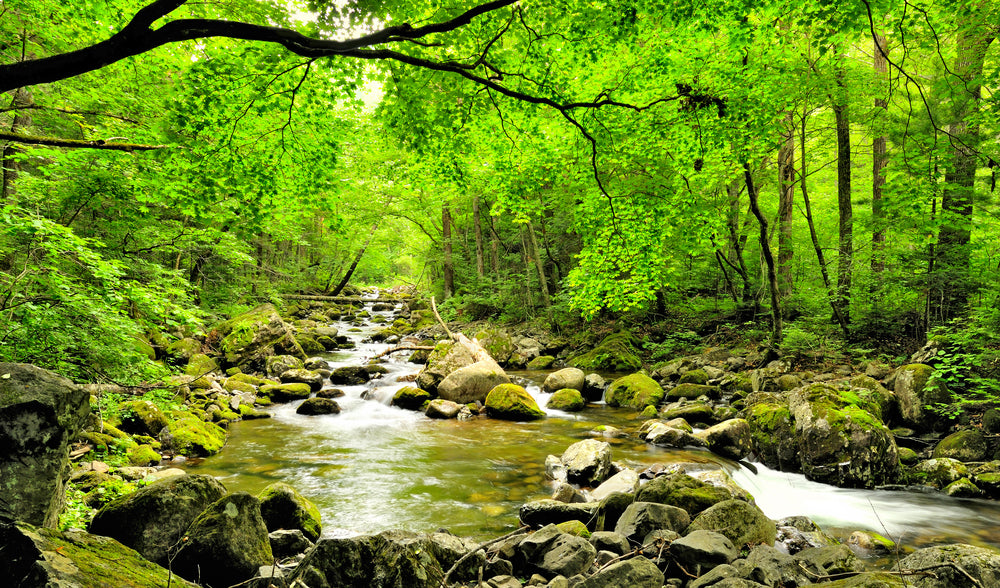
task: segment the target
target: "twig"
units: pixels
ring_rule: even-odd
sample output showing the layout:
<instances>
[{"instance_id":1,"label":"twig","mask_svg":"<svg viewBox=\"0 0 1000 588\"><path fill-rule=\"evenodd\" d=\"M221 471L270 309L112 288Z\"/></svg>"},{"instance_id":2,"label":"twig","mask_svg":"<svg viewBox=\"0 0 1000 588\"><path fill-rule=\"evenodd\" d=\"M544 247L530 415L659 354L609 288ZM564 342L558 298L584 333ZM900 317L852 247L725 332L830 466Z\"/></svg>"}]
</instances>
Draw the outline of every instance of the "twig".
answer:
<instances>
[{"instance_id":1,"label":"twig","mask_svg":"<svg viewBox=\"0 0 1000 588\"><path fill-rule=\"evenodd\" d=\"M400 351L431 351L436 348L432 346L399 346L392 348L388 349L381 353L373 357L372 359L378 359L387 355Z\"/></svg>"}]
</instances>

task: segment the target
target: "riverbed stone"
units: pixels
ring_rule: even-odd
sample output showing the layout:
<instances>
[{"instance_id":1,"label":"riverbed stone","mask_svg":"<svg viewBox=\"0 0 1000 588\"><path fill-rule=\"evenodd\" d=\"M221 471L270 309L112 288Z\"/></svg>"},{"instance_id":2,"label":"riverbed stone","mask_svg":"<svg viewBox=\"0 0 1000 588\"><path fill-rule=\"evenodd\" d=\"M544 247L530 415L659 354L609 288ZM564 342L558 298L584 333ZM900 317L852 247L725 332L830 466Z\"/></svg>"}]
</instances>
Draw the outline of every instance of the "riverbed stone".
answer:
<instances>
[{"instance_id":1,"label":"riverbed stone","mask_svg":"<svg viewBox=\"0 0 1000 588\"><path fill-rule=\"evenodd\" d=\"M681 399L696 399L702 396L706 396L710 398L717 398L720 392L718 387L691 383L682 383L666 391L665 396L670 401Z\"/></svg>"},{"instance_id":2,"label":"riverbed stone","mask_svg":"<svg viewBox=\"0 0 1000 588\"><path fill-rule=\"evenodd\" d=\"M275 402L283 403L308 398L311 393L311 388L308 384L302 383L286 383L282 384L261 386L259 390L261 396L266 397Z\"/></svg>"},{"instance_id":3,"label":"riverbed stone","mask_svg":"<svg viewBox=\"0 0 1000 588\"><path fill-rule=\"evenodd\" d=\"M932 382L931 379L934 369L929 365L917 363L902 366L895 372L895 380L894 391L899 403L900 413L904 423L920 432L925 432L931 430L940 422L945 420L923 408L928 405L946 404L951 402L950 394L943 382Z\"/></svg>"},{"instance_id":4,"label":"riverbed stone","mask_svg":"<svg viewBox=\"0 0 1000 588\"><path fill-rule=\"evenodd\" d=\"M611 448L609 443L592 439L588 439L572 444L566 449L561 457L561 461L565 464L567 472L567 480L572 483L576 483L587 486L598 485L606 479L611 469Z\"/></svg>"},{"instance_id":5,"label":"riverbed stone","mask_svg":"<svg viewBox=\"0 0 1000 588\"><path fill-rule=\"evenodd\" d=\"M486 359L454 370L437 385L437 393L440 398L464 404L475 402L483 402L487 399L487 395L498 386L511 383L510 379L499 365L491 359Z\"/></svg>"},{"instance_id":6,"label":"riverbed stone","mask_svg":"<svg viewBox=\"0 0 1000 588\"><path fill-rule=\"evenodd\" d=\"M153 402L146 400L135 400L119 403L118 410L122 421L116 426L121 430L130 434L144 435L152 437L156 437L163 428L168 425L169 419Z\"/></svg>"},{"instance_id":7,"label":"riverbed stone","mask_svg":"<svg viewBox=\"0 0 1000 588\"><path fill-rule=\"evenodd\" d=\"M394 395L391 404L407 410L418 410L423 407L425 403L430 401L432 396L429 392L412 386L405 386L398 390Z\"/></svg>"},{"instance_id":8,"label":"riverbed stone","mask_svg":"<svg viewBox=\"0 0 1000 588\"><path fill-rule=\"evenodd\" d=\"M623 493L635 493L639 486L639 475L635 470L628 468L624 468L616 474L607 479L591 492L592 499L598 501L603 499L609 495L616 492Z\"/></svg>"},{"instance_id":9,"label":"riverbed stone","mask_svg":"<svg viewBox=\"0 0 1000 588\"><path fill-rule=\"evenodd\" d=\"M673 427L661 422L655 422L649 426L645 436L646 442L657 446L678 448L689 447L702 447L706 446L706 442L701 438L694 435L685 430Z\"/></svg>"},{"instance_id":10,"label":"riverbed stone","mask_svg":"<svg viewBox=\"0 0 1000 588\"><path fill-rule=\"evenodd\" d=\"M618 533L611 531L598 531L591 534L589 540L594 547L599 551L608 551L618 555L623 555L631 551L631 548L626 537Z\"/></svg>"},{"instance_id":11,"label":"riverbed stone","mask_svg":"<svg viewBox=\"0 0 1000 588\"><path fill-rule=\"evenodd\" d=\"M296 339L293 326L283 320L273 305L265 303L245 313L217 325L210 334L220 339L219 348L223 355L227 364L241 366L247 371L261 371L265 369L267 358L277 355L290 355L303 361L307 356Z\"/></svg>"},{"instance_id":12,"label":"riverbed stone","mask_svg":"<svg viewBox=\"0 0 1000 588\"><path fill-rule=\"evenodd\" d=\"M296 409L296 414L313 416L338 414L341 412L341 408L337 402L328 398L315 397L304 400Z\"/></svg>"},{"instance_id":13,"label":"riverbed stone","mask_svg":"<svg viewBox=\"0 0 1000 588\"><path fill-rule=\"evenodd\" d=\"M651 588L661 588L664 584L664 575L654 563L645 557L635 557L611 564L576 585L575 588L606 588L610 587Z\"/></svg>"},{"instance_id":14,"label":"riverbed stone","mask_svg":"<svg viewBox=\"0 0 1000 588\"><path fill-rule=\"evenodd\" d=\"M686 474L676 473L657 477L641 487L636 496L636 500L644 502L653 502L675 506L683 509L693 518L713 505L731 499L731 494L726 489L707 484Z\"/></svg>"},{"instance_id":15,"label":"riverbed stone","mask_svg":"<svg viewBox=\"0 0 1000 588\"><path fill-rule=\"evenodd\" d=\"M317 507L289 484L281 482L277 482L266 487L258 496L260 503L260 512L265 525L269 531L275 531L281 529L297 529L302 531L307 539L314 541L318 540L321 534L321 515Z\"/></svg>"},{"instance_id":16,"label":"riverbed stone","mask_svg":"<svg viewBox=\"0 0 1000 588\"><path fill-rule=\"evenodd\" d=\"M681 532L688 527L691 519L687 512L680 508L664 504L645 502L634 502L625 509L614 528L615 532L625 536L632 544L640 545L643 539L652 531L664 529Z\"/></svg>"},{"instance_id":17,"label":"riverbed stone","mask_svg":"<svg viewBox=\"0 0 1000 588\"><path fill-rule=\"evenodd\" d=\"M450 374L459 368L474 364L475 360L466 346L451 341L439 342L429 355L425 367L418 375L415 382L418 387L433 393L437 392L438 385Z\"/></svg>"},{"instance_id":18,"label":"riverbed stone","mask_svg":"<svg viewBox=\"0 0 1000 588\"><path fill-rule=\"evenodd\" d=\"M548 355L540 355L535 357L528 362L526 366L526 370L545 370L550 368L556 359L554 356Z\"/></svg>"},{"instance_id":19,"label":"riverbed stone","mask_svg":"<svg viewBox=\"0 0 1000 588\"><path fill-rule=\"evenodd\" d=\"M663 407L659 415L661 419L668 421L679 418L683 419L688 422L709 426L718 422L714 409L710 404L699 401L689 402L682 401L677 403L671 403Z\"/></svg>"},{"instance_id":20,"label":"riverbed stone","mask_svg":"<svg viewBox=\"0 0 1000 588\"><path fill-rule=\"evenodd\" d=\"M686 569L706 571L722 564L728 564L735 560L739 554L733 543L725 536L714 531L698 530L673 541L670 545L670 552Z\"/></svg>"},{"instance_id":21,"label":"riverbed stone","mask_svg":"<svg viewBox=\"0 0 1000 588\"><path fill-rule=\"evenodd\" d=\"M905 582L899 575L886 572L873 572L873 573L835 580L823 583L823 588L912 588L913 584L909 583L909 579Z\"/></svg>"},{"instance_id":22,"label":"riverbed stone","mask_svg":"<svg viewBox=\"0 0 1000 588\"><path fill-rule=\"evenodd\" d=\"M846 544L856 549L865 556L882 556L887 555L895 551L897 547L896 543L891 539L872 531L862 530L851 532Z\"/></svg>"},{"instance_id":23,"label":"riverbed stone","mask_svg":"<svg viewBox=\"0 0 1000 588\"><path fill-rule=\"evenodd\" d=\"M544 550L539 557L537 556L528 562L534 570L538 571L548 579L558 576L570 577L588 570L596 555L596 550L586 538L566 533L560 533Z\"/></svg>"},{"instance_id":24,"label":"riverbed stone","mask_svg":"<svg viewBox=\"0 0 1000 588\"><path fill-rule=\"evenodd\" d=\"M306 369L290 369L278 375L282 383L300 383L307 384L310 388L312 392L318 391L323 385L324 377L318 372Z\"/></svg>"},{"instance_id":25,"label":"riverbed stone","mask_svg":"<svg viewBox=\"0 0 1000 588\"><path fill-rule=\"evenodd\" d=\"M803 586L813 583L800 566L798 561L791 556L777 550L771 545L756 545L750 551L746 558L745 569L745 577L750 580L766 586Z\"/></svg>"},{"instance_id":26,"label":"riverbed stone","mask_svg":"<svg viewBox=\"0 0 1000 588\"><path fill-rule=\"evenodd\" d=\"M793 555L794 559L803 567L821 575L828 575L833 576L860 572L865 569L865 565L847 545L836 545L832 544L827 546L807 548Z\"/></svg>"},{"instance_id":27,"label":"riverbed stone","mask_svg":"<svg viewBox=\"0 0 1000 588\"><path fill-rule=\"evenodd\" d=\"M194 415L190 415L172 422L160 432L159 440L164 448L189 457L206 457L219 453L226 441L226 432L217 424L206 422Z\"/></svg>"},{"instance_id":28,"label":"riverbed stone","mask_svg":"<svg viewBox=\"0 0 1000 588\"><path fill-rule=\"evenodd\" d=\"M740 549L744 546L757 544L772 545L776 537L776 525L756 506L741 500L732 499L715 504L696 516L684 533L690 533L697 530L710 530L719 532L726 536Z\"/></svg>"},{"instance_id":29,"label":"riverbed stone","mask_svg":"<svg viewBox=\"0 0 1000 588\"><path fill-rule=\"evenodd\" d=\"M74 440L90 413L89 394L85 389L54 373L29 364L13 363L0 363L0 497L0 515L42 526L53 527L58 525L58 518L64 504L65 485L70 473L69 462L69 444Z\"/></svg>"},{"instance_id":30,"label":"riverbed stone","mask_svg":"<svg viewBox=\"0 0 1000 588\"><path fill-rule=\"evenodd\" d=\"M919 569L933 566L934 575L918 575L907 579L914 588L974 588L993 586L1000 586L1000 551L993 549L963 544L954 544L921 549L902 559L898 564L904 569ZM978 582L978 586L960 571L955 566L967 573Z\"/></svg>"},{"instance_id":31,"label":"riverbed stone","mask_svg":"<svg viewBox=\"0 0 1000 588\"><path fill-rule=\"evenodd\" d=\"M161 588L168 585L180 588L196 588L196 585L171 575L168 570L143 558L140 554L111 538L77 531L64 531L33 526L24 522L14 522L0 519L0 543L3 547L3 556L0 560L0 575L5 585L19 587L106 587Z\"/></svg>"},{"instance_id":32,"label":"riverbed stone","mask_svg":"<svg viewBox=\"0 0 1000 588\"><path fill-rule=\"evenodd\" d=\"M439 419L449 419L456 418L463 407L463 405L447 400L438 398L429 402L425 413L427 417Z\"/></svg>"},{"instance_id":33,"label":"riverbed stone","mask_svg":"<svg viewBox=\"0 0 1000 588\"><path fill-rule=\"evenodd\" d=\"M658 383L647 375L640 372L617 379L611 384L605 394L605 401L609 406L618 407L627 407L641 410L647 406L657 406L664 399L664 390Z\"/></svg>"},{"instance_id":34,"label":"riverbed stone","mask_svg":"<svg viewBox=\"0 0 1000 588\"><path fill-rule=\"evenodd\" d=\"M439 562L443 569L449 570L461 559L466 558L452 573L451 577L452 581L470 581L477 578L479 569L485 565L487 560L485 552L481 549L471 556L467 557L471 549L465 541L449 533L437 532L427 536L428 543L433 557Z\"/></svg>"},{"instance_id":35,"label":"riverbed stone","mask_svg":"<svg viewBox=\"0 0 1000 588\"><path fill-rule=\"evenodd\" d=\"M515 384L505 383L493 387L485 397L486 414L491 418L516 421L526 421L537 420L545 417L545 413L538 406L533 397L522 387ZM439 393L445 390L447 379L439 388Z\"/></svg>"},{"instance_id":36,"label":"riverbed stone","mask_svg":"<svg viewBox=\"0 0 1000 588\"><path fill-rule=\"evenodd\" d=\"M273 556L279 560L299 554L304 553L313 546L313 542L309 541L300 529L279 529L268 534L268 537Z\"/></svg>"},{"instance_id":37,"label":"riverbed stone","mask_svg":"<svg viewBox=\"0 0 1000 588\"><path fill-rule=\"evenodd\" d=\"M932 458L952 458L964 462L978 462L987 460L990 456L986 440L982 432L976 429L966 429L947 436L938 443L933 452Z\"/></svg>"},{"instance_id":38,"label":"riverbed stone","mask_svg":"<svg viewBox=\"0 0 1000 588\"><path fill-rule=\"evenodd\" d=\"M273 557L266 527L260 513L260 500L246 492L237 492L224 497L208 506L192 523L185 533L185 538L171 563L171 568L182 577L199 582L211 588L225 588L254 577L259 567L273 563Z\"/></svg>"},{"instance_id":39,"label":"riverbed stone","mask_svg":"<svg viewBox=\"0 0 1000 588\"><path fill-rule=\"evenodd\" d=\"M606 337L592 350L572 358L567 362L570 366L589 371L606 372L627 372L639 369L642 364L636 350L639 343L633 335L627 331L623 330Z\"/></svg>"},{"instance_id":40,"label":"riverbed stone","mask_svg":"<svg viewBox=\"0 0 1000 588\"><path fill-rule=\"evenodd\" d=\"M168 554L177 547L189 526L201 512L226 494L226 488L211 476L198 474L167 477L140 488L136 492L118 497L99 510L87 528L90 533L111 537L140 553L146 558L161 565L168 565Z\"/></svg>"},{"instance_id":41,"label":"riverbed stone","mask_svg":"<svg viewBox=\"0 0 1000 588\"><path fill-rule=\"evenodd\" d=\"M940 489L968 475L968 467L960 461L950 458L935 458L917 463L911 470L917 480Z\"/></svg>"},{"instance_id":42,"label":"riverbed stone","mask_svg":"<svg viewBox=\"0 0 1000 588\"><path fill-rule=\"evenodd\" d=\"M568 521L580 521L586 523L593 521L600 504L596 502L578 503L569 503L551 499L542 499L526 502L519 508L519 519L524 524L536 528L548 525L555 525Z\"/></svg>"},{"instance_id":43,"label":"riverbed stone","mask_svg":"<svg viewBox=\"0 0 1000 588\"><path fill-rule=\"evenodd\" d=\"M562 389L572 389L583 392L587 380L584 371L578 368L572 367L561 369L552 373L547 376L542 385L542 390L548 393L552 393Z\"/></svg>"},{"instance_id":44,"label":"riverbed stone","mask_svg":"<svg viewBox=\"0 0 1000 588\"><path fill-rule=\"evenodd\" d=\"M546 404L547 408L569 412L577 412L586 408L586 402L582 395L577 389L565 388L554 392Z\"/></svg>"},{"instance_id":45,"label":"riverbed stone","mask_svg":"<svg viewBox=\"0 0 1000 588\"><path fill-rule=\"evenodd\" d=\"M726 420L696 434L697 437L703 439L712 452L729 459L738 460L745 458L752 450L752 444L750 426L747 420L740 418Z\"/></svg>"}]
</instances>

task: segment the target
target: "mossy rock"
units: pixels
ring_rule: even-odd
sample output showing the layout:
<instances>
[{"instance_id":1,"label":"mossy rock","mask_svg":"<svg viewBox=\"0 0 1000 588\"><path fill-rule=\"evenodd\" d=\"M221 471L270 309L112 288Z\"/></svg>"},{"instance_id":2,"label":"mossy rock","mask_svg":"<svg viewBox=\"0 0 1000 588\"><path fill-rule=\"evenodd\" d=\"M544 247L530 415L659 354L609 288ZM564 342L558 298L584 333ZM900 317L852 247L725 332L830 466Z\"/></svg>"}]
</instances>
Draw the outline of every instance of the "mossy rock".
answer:
<instances>
[{"instance_id":1,"label":"mossy rock","mask_svg":"<svg viewBox=\"0 0 1000 588\"><path fill-rule=\"evenodd\" d=\"M529 370L542 370L549 369L555 361L556 357L549 355L541 355L529 361L526 367Z\"/></svg>"},{"instance_id":2,"label":"mossy rock","mask_svg":"<svg viewBox=\"0 0 1000 588\"><path fill-rule=\"evenodd\" d=\"M561 533L577 536L585 538L590 538L592 533L588 528L586 524L578 520L571 520L556 524L556 526Z\"/></svg>"},{"instance_id":3,"label":"mossy rock","mask_svg":"<svg viewBox=\"0 0 1000 588\"><path fill-rule=\"evenodd\" d=\"M796 441L794 420L787 404L763 402L751 406L744 413L744 417L750 425L751 439L755 454L769 467L776 469L792 467L797 470L799 461L798 454L799 448Z\"/></svg>"},{"instance_id":4,"label":"mossy rock","mask_svg":"<svg viewBox=\"0 0 1000 588\"><path fill-rule=\"evenodd\" d=\"M321 515L317 507L294 488L286 483L279 482L269 485L258 496L261 503L261 514L269 532L281 529L300 529L309 541L315 542L321 536Z\"/></svg>"},{"instance_id":5,"label":"mossy rock","mask_svg":"<svg viewBox=\"0 0 1000 588\"><path fill-rule=\"evenodd\" d=\"M155 465L159 463L161 459L161 455L151 446L146 444L142 444L128 451L127 456L129 461L132 465L139 466Z\"/></svg>"},{"instance_id":6,"label":"mossy rock","mask_svg":"<svg viewBox=\"0 0 1000 588\"><path fill-rule=\"evenodd\" d=\"M659 417L665 420L681 418L690 423L710 424L714 424L717 420L714 409L710 405L700 402L692 402L680 406L668 405L659 413Z\"/></svg>"},{"instance_id":7,"label":"mossy rock","mask_svg":"<svg viewBox=\"0 0 1000 588\"><path fill-rule=\"evenodd\" d=\"M685 474L674 474L665 476L658 476L640 488L635 499L640 502L652 502L676 506L688 512L691 517L695 517L702 512L714 505L732 498L730 492L722 488L707 484Z\"/></svg>"},{"instance_id":8,"label":"mossy rock","mask_svg":"<svg viewBox=\"0 0 1000 588\"><path fill-rule=\"evenodd\" d=\"M709 379L710 379L707 373L704 369L698 368L700 369L689 370L681 375L678 381L679 384L689 384L706 385Z\"/></svg>"},{"instance_id":9,"label":"mossy rock","mask_svg":"<svg viewBox=\"0 0 1000 588\"><path fill-rule=\"evenodd\" d=\"M664 391L658 383L644 373L636 373L614 380L605 393L605 401L609 406L618 407L627 407L641 410L648 406L658 406L664 397Z\"/></svg>"},{"instance_id":10,"label":"mossy rock","mask_svg":"<svg viewBox=\"0 0 1000 588\"><path fill-rule=\"evenodd\" d=\"M696 399L702 396L706 396L712 398L718 398L720 394L718 387L692 383L681 383L666 392L666 397L671 400L680 399Z\"/></svg>"},{"instance_id":11,"label":"mossy rock","mask_svg":"<svg viewBox=\"0 0 1000 588\"><path fill-rule=\"evenodd\" d=\"M593 350L568 360L568 365L588 371L617 372L637 371L642 365L636 350L638 342L632 334L623 330L608 336L603 340Z\"/></svg>"},{"instance_id":12,"label":"mossy rock","mask_svg":"<svg viewBox=\"0 0 1000 588\"><path fill-rule=\"evenodd\" d=\"M580 391L574 389L566 388L557 391L550 397L547 403L547 408L569 412L574 412L582 410L586 407L586 403Z\"/></svg>"},{"instance_id":13,"label":"mossy rock","mask_svg":"<svg viewBox=\"0 0 1000 588\"><path fill-rule=\"evenodd\" d=\"M309 397L312 391L310 385L305 383L287 383L275 385L265 385L260 388L258 392L261 396L268 398L274 402L289 402Z\"/></svg>"},{"instance_id":14,"label":"mossy rock","mask_svg":"<svg viewBox=\"0 0 1000 588\"><path fill-rule=\"evenodd\" d=\"M202 345L198 340L191 338L184 338L170 344L166 349L167 355L174 358L179 361L183 360L187 360L201 351Z\"/></svg>"},{"instance_id":15,"label":"mossy rock","mask_svg":"<svg viewBox=\"0 0 1000 588\"><path fill-rule=\"evenodd\" d=\"M189 360L185 370L185 374L194 377L201 377L205 375L219 370L219 365L215 360L204 354L199 353L192 356Z\"/></svg>"},{"instance_id":16,"label":"mossy rock","mask_svg":"<svg viewBox=\"0 0 1000 588\"><path fill-rule=\"evenodd\" d=\"M953 400L944 383L931 381L934 370L931 366L924 364L909 364L898 369L895 374L894 391L899 403L899 407L902 419L905 424L921 432L944 426L947 421L928 411L924 407L929 405L950 404Z\"/></svg>"},{"instance_id":17,"label":"mossy rock","mask_svg":"<svg viewBox=\"0 0 1000 588\"><path fill-rule=\"evenodd\" d=\"M239 411L240 417L244 420L250 420L267 418L271 418L271 414L257 409L247 404L241 404L239 407Z\"/></svg>"},{"instance_id":18,"label":"mossy rock","mask_svg":"<svg viewBox=\"0 0 1000 588\"><path fill-rule=\"evenodd\" d=\"M226 438L226 431L215 424L206 422L192 415L173 422L168 425L169 435L169 443L161 435L161 440L179 454L187 456L205 457L213 455L219 452L225 444Z\"/></svg>"},{"instance_id":19,"label":"mossy rock","mask_svg":"<svg viewBox=\"0 0 1000 588\"><path fill-rule=\"evenodd\" d=\"M307 335L299 335L295 338L299 343L304 353L308 355L313 355L325 352L327 348L316 339Z\"/></svg>"},{"instance_id":20,"label":"mossy rock","mask_svg":"<svg viewBox=\"0 0 1000 588\"><path fill-rule=\"evenodd\" d=\"M134 400L120 403L117 408L121 416L119 428L128 433L155 436L169 423L168 418L153 402L146 400Z\"/></svg>"},{"instance_id":21,"label":"mossy rock","mask_svg":"<svg viewBox=\"0 0 1000 588\"><path fill-rule=\"evenodd\" d=\"M222 385L225 390L229 392L237 392L247 394L256 394L257 390L257 386L254 385L242 380L238 380L231 377L225 380Z\"/></svg>"},{"instance_id":22,"label":"mossy rock","mask_svg":"<svg viewBox=\"0 0 1000 588\"><path fill-rule=\"evenodd\" d=\"M772 546L776 537L776 524L757 507L742 500L731 499L715 504L698 515L682 534L687 535L696 530L705 530L714 531L722 534L732 541L733 545L740 547L760 544Z\"/></svg>"},{"instance_id":23,"label":"mossy rock","mask_svg":"<svg viewBox=\"0 0 1000 588\"><path fill-rule=\"evenodd\" d=\"M989 452L985 436L977 429L967 429L949 435L940 441L933 451L932 458L951 458L963 462L976 462L983 461L989 458Z\"/></svg>"},{"instance_id":24,"label":"mossy rock","mask_svg":"<svg viewBox=\"0 0 1000 588\"><path fill-rule=\"evenodd\" d=\"M515 348L512 340L510 336L505 330L497 328L487 328L478 332L475 337L479 343L497 363L504 364L509 360Z\"/></svg>"},{"instance_id":25,"label":"mossy rock","mask_svg":"<svg viewBox=\"0 0 1000 588\"><path fill-rule=\"evenodd\" d=\"M433 396L427 391L411 386L405 386L397 391L391 401L392 405L408 410L419 410L425 403L430 401Z\"/></svg>"},{"instance_id":26,"label":"mossy rock","mask_svg":"<svg viewBox=\"0 0 1000 588\"><path fill-rule=\"evenodd\" d=\"M219 348L224 355L227 363L235 365L245 365L254 370L263 370L266 358L276 355L289 355L303 360L307 355L295 337L292 326L284 322L273 305L263 304L247 312L217 325L214 330L220 339Z\"/></svg>"},{"instance_id":27,"label":"mossy rock","mask_svg":"<svg viewBox=\"0 0 1000 588\"><path fill-rule=\"evenodd\" d=\"M485 401L486 412L489 417L498 419L518 421L526 421L537 420L545 417L545 413L538 407L536 402L524 388L515 384L501 384L491 389L487 395Z\"/></svg>"}]
</instances>

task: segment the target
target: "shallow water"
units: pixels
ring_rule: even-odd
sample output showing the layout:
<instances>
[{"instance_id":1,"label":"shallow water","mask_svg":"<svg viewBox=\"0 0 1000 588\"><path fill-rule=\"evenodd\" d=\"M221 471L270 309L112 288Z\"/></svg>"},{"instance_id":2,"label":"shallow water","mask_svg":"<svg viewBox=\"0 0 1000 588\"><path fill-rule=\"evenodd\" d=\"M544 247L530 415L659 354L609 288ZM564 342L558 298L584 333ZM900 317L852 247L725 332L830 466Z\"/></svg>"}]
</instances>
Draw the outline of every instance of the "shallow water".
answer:
<instances>
[{"instance_id":1,"label":"shallow water","mask_svg":"<svg viewBox=\"0 0 1000 588\"><path fill-rule=\"evenodd\" d=\"M324 536L346 536L399 528L423 533L445 528L458 535L484 538L517 528L517 512L523 501L550 496L553 487L544 472L545 456L562 453L571 443L594 436L590 431L602 424L632 430L638 425L635 412L596 404L577 414L548 411L548 418L527 424L485 419L440 421L387 405L395 391L408 384L397 379L417 372L420 367L397 358L385 363L390 373L363 386L341 386L347 395L336 400L343 407L340 415L304 416L295 414L296 403L271 408L273 418L233 423L227 445L220 454L189 466L192 471L216 476L231 490L255 493L277 480L289 483L315 503L322 513ZM946 542L966 542L1000 547L1000 502L951 499L942 495L841 489L807 481L802 475L775 472L759 465L757 474L705 451L679 451L653 447L632 439L611 439L614 461L640 470L655 463L696 463L687 470L725 468L771 518L805 514L842 539L859 528L892 536L913 547ZM358 349L326 356L332 367L363 363L388 346L361 343L376 327L364 327L361 332L346 332L349 325L340 324L341 331L359 342ZM544 407L547 396L538 389L545 372L513 372Z\"/></svg>"}]
</instances>

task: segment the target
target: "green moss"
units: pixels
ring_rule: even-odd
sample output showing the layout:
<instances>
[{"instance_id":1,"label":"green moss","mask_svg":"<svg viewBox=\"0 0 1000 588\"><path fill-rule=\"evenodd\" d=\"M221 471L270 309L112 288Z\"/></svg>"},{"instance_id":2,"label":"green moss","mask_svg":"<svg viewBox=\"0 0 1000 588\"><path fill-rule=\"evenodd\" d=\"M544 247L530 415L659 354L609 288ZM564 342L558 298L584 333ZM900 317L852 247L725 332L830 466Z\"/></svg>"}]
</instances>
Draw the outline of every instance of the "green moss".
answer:
<instances>
[{"instance_id":1,"label":"green moss","mask_svg":"<svg viewBox=\"0 0 1000 588\"><path fill-rule=\"evenodd\" d=\"M692 384L705 385L709 379L708 375L705 370L698 368L700 369L691 370L682 374L679 380L680 385L688 383Z\"/></svg>"},{"instance_id":2,"label":"green moss","mask_svg":"<svg viewBox=\"0 0 1000 588\"><path fill-rule=\"evenodd\" d=\"M547 407L552 409L573 412L582 410L586 407L586 402L578 390L566 388L556 391L549 399L547 403Z\"/></svg>"},{"instance_id":3,"label":"green moss","mask_svg":"<svg viewBox=\"0 0 1000 588\"><path fill-rule=\"evenodd\" d=\"M592 534L583 522L576 520L571 520L560 523L556 525L560 532L585 538L589 538Z\"/></svg>"},{"instance_id":4,"label":"green moss","mask_svg":"<svg viewBox=\"0 0 1000 588\"><path fill-rule=\"evenodd\" d=\"M592 350L569 360L568 364L572 367L576 367L589 371L622 372L638 370L642 365L637 353L637 341L629 332L624 330L608 336L603 340Z\"/></svg>"},{"instance_id":5,"label":"green moss","mask_svg":"<svg viewBox=\"0 0 1000 588\"><path fill-rule=\"evenodd\" d=\"M321 514L317 507L294 488L288 484L279 482L269 485L258 496L261 503L261 513L269 532L282 528L302 530L304 535L311 541L315 541L321 536Z\"/></svg>"},{"instance_id":6,"label":"green moss","mask_svg":"<svg viewBox=\"0 0 1000 588\"><path fill-rule=\"evenodd\" d=\"M615 380L608 389L605 395L605 401L609 406L634 408L640 410L648 406L658 406L664 397L664 391L658 383L648 376L642 373L637 373Z\"/></svg>"},{"instance_id":7,"label":"green moss","mask_svg":"<svg viewBox=\"0 0 1000 588\"><path fill-rule=\"evenodd\" d=\"M182 455L207 457L219 452L225 444L226 438L226 431L217 425L205 422L192 415L171 423L169 427L170 433L173 438L173 449Z\"/></svg>"},{"instance_id":8,"label":"green moss","mask_svg":"<svg viewBox=\"0 0 1000 588\"><path fill-rule=\"evenodd\" d=\"M681 383L665 393L667 397L673 399L678 399L682 398L691 399L695 399L701 396L719 397L719 390L717 387L692 383Z\"/></svg>"},{"instance_id":9,"label":"green moss","mask_svg":"<svg viewBox=\"0 0 1000 588\"><path fill-rule=\"evenodd\" d=\"M534 399L526 392L524 388L515 384L502 384L495 387L486 395L485 404L487 415L493 418L506 420L523 421L537 420L545 417L545 413L537 405Z\"/></svg>"},{"instance_id":10,"label":"green moss","mask_svg":"<svg viewBox=\"0 0 1000 588\"><path fill-rule=\"evenodd\" d=\"M161 456L154 448L149 445L143 444L132 449L127 452L127 456L131 464L138 466L155 465L161 460Z\"/></svg>"},{"instance_id":11,"label":"green moss","mask_svg":"<svg viewBox=\"0 0 1000 588\"><path fill-rule=\"evenodd\" d=\"M555 361L555 357L548 355L541 355L528 362L526 369L531 370L541 370L548 369Z\"/></svg>"},{"instance_id":12,"label":"green moss","mask_svg":"<svg viewBox=\"0 0 1000 588\"><path fill-rule=\"evenodd\" d=\"M199 377L219 369L218 363L213 359L204 354L196 354L191 357L185 370L185 374L192 376Z\"/></svg>"},{"instance_id":13,"label":"green moss","mask_svg":"<svg viewBox=\"0 0 1000 588\"><path fill-rule=\"evenodd\" d=\"M424 403L429 401L433 397L430 393L422 389L411 386L406 386L397 391L392 400L392 404L401 408L409 410L418 410Z\"/></svg>"}]
</instances>

